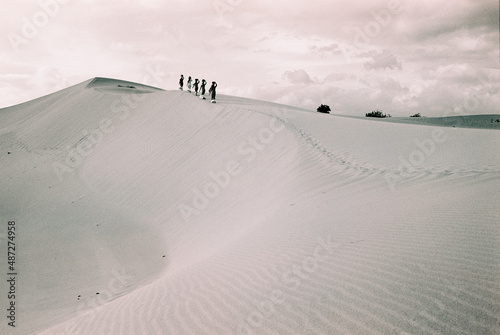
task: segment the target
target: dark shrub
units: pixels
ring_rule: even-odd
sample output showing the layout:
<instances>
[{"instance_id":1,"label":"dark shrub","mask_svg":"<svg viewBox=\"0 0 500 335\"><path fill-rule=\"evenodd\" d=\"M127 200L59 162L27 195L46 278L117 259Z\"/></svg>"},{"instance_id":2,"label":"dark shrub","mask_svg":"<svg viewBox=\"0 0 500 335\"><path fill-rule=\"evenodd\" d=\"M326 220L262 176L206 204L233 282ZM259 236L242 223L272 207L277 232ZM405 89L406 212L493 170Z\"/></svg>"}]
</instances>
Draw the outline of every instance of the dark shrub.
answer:
<instances>
[{"instance_id":1,"label":"dark shrub","mask_svg":"<svg viewBox=\"0 0 500 335\"><path fill-rule=\"evenodd\" d=\"M421 117L421 114L420 113L416 113L416 114L409 116L412 117Z\"/></svg>"},{"instance_id":2,"label":"dark shrub","mask_svg":"<svg viewBox=\"0 0 500 335\"><path fill-rule=\"evenodd\" d=\"M377 109L376 111L373 111L369 113L365 113L366 117L370 117L383 118L390 117L390 115L383 114L382 111Z\"/></svg>"},{"instance_id":3,"label":"dark shrub","mask_svg":"<svg viewBox=\"0 0 500 335\"><path fill-rule=\"evenodd\" d=\"M327 105L322 104L317 108L317 112L324 113L329 113L331 110L329 106Z\"/></svg>"}]
</instances>

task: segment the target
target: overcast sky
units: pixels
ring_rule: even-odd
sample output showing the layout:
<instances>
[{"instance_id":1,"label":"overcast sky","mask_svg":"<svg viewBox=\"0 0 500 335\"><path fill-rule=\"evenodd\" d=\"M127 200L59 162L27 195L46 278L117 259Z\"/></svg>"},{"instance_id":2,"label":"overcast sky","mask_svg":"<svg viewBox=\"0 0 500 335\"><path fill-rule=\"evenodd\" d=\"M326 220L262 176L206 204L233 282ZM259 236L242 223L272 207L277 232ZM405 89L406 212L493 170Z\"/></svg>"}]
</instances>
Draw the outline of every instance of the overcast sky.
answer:
<instances>
[{"instance_id":1,"label":"overcast sky","mask_svg":"<svg viewBox=\"0 0 500 335\"><path fill-rule=\"evenodd\" d=\"M0 24L0 107L5 107L39 97L97 76L114 78L144 83L170 90L177 89L178 77L182 74L219 82L218 93L261 99L314 109L320 104L328 104L334 112L358 115L378 108L395 116L406 116L418 112L428 116L443 115L499 113L499 2L495 0L370 0L162 0L3 0Z\"/></svg>"}]
</instances>

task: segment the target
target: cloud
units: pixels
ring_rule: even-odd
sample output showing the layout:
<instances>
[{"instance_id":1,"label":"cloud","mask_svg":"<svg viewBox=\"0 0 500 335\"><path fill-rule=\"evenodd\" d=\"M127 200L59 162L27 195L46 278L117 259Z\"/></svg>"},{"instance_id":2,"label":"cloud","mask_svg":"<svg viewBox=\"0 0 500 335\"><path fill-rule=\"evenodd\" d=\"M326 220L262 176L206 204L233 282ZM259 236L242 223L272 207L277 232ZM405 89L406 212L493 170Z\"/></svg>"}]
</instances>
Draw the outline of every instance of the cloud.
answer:
<instances>
[{"instance_id":1,"label":"cloud","mask_svg":"<svg viewBox=\"0 0 500 335\"><path fill-rule=\"evenodd\" d=\"M470 0L466 1L454 2L453 5L444 5L447 10L443 10L443 4L435 1L422 1L425 3L413 4L411 10L421 17L417 20L412 20L410 23L411 28L410 35L414 37L420 42L445 38L459 32L465 32L477 36L477 32L494 31L498 32L498 2L492 1L485 1ZM416 29L418 24L421 29Z\"/></svg>"},{"instance_id":2,"label":"cloud","mask_svg":"<svg viewBox=\"0 0 500 335\"><path fill-rule=\"evenodd\" d=\"M375 70L379 69L386 70L384 69L395 70L402 70L402 63L388 50L384 50L381 52L376 52L378 51L373 52L365 53L361 55L372 59L364 64L364 68L367 70Z\"/></svg>"},{"instance_id":3,"label":"cloud","mask_svg":"<svg viewBox=\"0 0 500 335\"><path fill-rule=\"evenodd\" d=\"M34 76L31 77L28 81L29 84L35 87L44 89L49 90L64 88L67 84L64 79L64 76L61 74L59 69L51 66L49 67L43 67L37 70Z\"/></svg>"},{"instance_id":4,"label":"cloud","mask_svg":"<svg viewBox=\"0 0 500 335\"><path fill-rule=\"evenodd\" d=\"M67 2L30 42L15 52L5 37L0 49L0 106L14 102L19 103L96 76L104 76L140 82L145 77L147 67L161 67L168 75L159 87L166 89L177 89L177 78L182 73L217 81L222 94L230 93L272 101L287 101L296 105L314 109L322 102L357 115L380 105L387 112L396 108L405 116L411 108L431 109L436 105L448 105L461 94L472 94L487 100L484 104L485 111L493 111L491 101L498 101L498 86L490 79L498 70L498 4L491 0L463 0L451 4L443 0L423 0L419 2L392 0L375 0L368 2L317 0L307 2L278 0L222 1L230 7L223 13L217 11L213 1L198 3L181 0L132 0L114 1L83 0ZM32 18L41 6L12 1L0 26L6 32L20 33L23 17ZM378 22L381 29L361 46L355 45L356 27L366 32L367 25L374 26ZM382 23L374 13L385 13L389 4L400 1L402 11ZM441 86L450 94L437 95L429 88Z\"/></svg>"},{"instance_id":5,"label":"cloud","mask_svg":"<svg viewBox=\"0 0 500 335\"><path fill-rule=\"evenodd\" d=\"M3 74L1 75L0 76L0 83L4 84L7 83L17 84L21 84L25 82L31 78L31 76L24 74Z\"/></svg>"},{"instance_id":6,"label":"cloud","mask_svg":"<svg viewBox=\"0 0 500 335\"><path fill-rule=\"evenodd\" d=\"M329 73L325 78L323 83L334 82L342 81L350 79L355 79L356 77L355 75L346 73Z\"/></svg>"},{"instance_id":7,"label":"cloud","mask_svg":"<svg viewBox=\"0 0 500 335\"><path fill-rule=\"evenodd\" d=\"M342 54L342 51L340 45L336 43L335 43L324 46L311 46L310 49L311 53L319 53L317 54L330 53L335 55L338 54Z\"/></svg>"},{"instance_id":8,"label":"cloud","mask_svg":"<svg viewBox=\"0 0 500 335\"><path fill-rule=\"evenodd\" d=\"M295 84L312 84L314 83L307 72L302 69L298 69L300 70L286 71L283 75L290 83Z\"/></svg>"}]
</instances>

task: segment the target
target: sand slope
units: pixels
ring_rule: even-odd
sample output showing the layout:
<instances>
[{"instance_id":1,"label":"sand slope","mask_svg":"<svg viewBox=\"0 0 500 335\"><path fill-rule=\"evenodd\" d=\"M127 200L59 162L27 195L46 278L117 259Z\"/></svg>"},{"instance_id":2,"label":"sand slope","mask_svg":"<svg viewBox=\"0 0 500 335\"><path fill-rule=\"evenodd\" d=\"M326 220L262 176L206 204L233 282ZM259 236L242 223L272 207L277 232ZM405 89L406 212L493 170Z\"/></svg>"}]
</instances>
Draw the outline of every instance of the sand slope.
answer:
<instances>
[{"instance_id":1,"label":"sand slope","mask_svg":"<svg viewBox=\"0 0 500 335\"><path fill-rule=\"evenodd\" d=\"M221 96L214 105L185 92L165 91L126 81L96 78L57 93L0 111L0 128L2 188L2 222L18 221L19 265L18 327L14 330L3 322L0 329L7 334L494 334L500 332L500 151L498 130L452 128L377 122L332 116L249 99ZM0 235L2 246L6 243L5 228ZM0 267L7 267L3 256Z\"/></svg>"}]
</instances>

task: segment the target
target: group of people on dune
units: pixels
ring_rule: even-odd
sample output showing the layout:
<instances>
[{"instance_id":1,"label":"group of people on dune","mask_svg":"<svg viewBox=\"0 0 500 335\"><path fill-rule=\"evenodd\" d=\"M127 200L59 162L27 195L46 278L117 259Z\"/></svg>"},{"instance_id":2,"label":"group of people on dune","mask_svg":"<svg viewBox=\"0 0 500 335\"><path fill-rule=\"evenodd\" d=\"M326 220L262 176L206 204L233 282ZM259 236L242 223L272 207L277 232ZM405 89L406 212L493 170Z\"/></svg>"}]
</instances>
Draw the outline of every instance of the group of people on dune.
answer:
<instances>
[{"instance_id":1,"label":"group of people on dune","mask_svg":"<svg viewBox=\"0 0 500 335\"><path fill-rule=\"evenodd\" d=\"M193 88L196 96L198 96L198 92L200 93L200 97L201 99L205 99L205 94L207 81L203 78L200 84L200 80L196 78L193 83L191 75L190 77L189 75L187 82L187 88L188 92L192 93L191 89ZM216 95L216 90L217 84L214 80L210 88L209 87L209 92L211 100L211 102L215 103ZM181 76L179 82L179 89L183 91L184 81L184 77L181 73Z\"/></svg>"}]
</instances>

